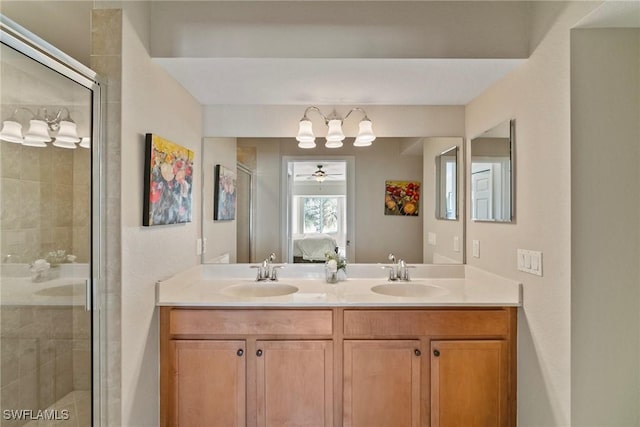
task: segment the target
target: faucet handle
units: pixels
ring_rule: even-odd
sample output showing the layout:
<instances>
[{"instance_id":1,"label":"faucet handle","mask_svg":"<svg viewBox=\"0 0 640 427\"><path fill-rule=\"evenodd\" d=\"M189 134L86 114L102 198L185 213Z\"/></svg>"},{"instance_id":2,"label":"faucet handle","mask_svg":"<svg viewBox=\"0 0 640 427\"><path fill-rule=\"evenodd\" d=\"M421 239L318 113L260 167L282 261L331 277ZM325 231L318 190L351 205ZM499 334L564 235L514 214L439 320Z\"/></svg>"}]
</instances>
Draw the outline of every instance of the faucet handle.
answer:
<instances>
[{"instance_id":1,"label":"faucet handle","mask_svg":"<svg viewBox=\"0 0 640 427\"><path fill-rule=\"evenodd\" d=\"M276 254L273 252L272 252L267 259L270 263L271 262L275 261L276 258Z\"/></svg>"},{"instance_id":2,"label":"faucet handle","mask_svg":"<svg viewBox=\"0 0 640 427\"><path fill-rule=\"evenodd\" d=\"M392 266L385 266L387 265L381 267L384 269L388 269L389 271L388 281L395 281L397 280L397 276L395 270L395 266L391 265Z\"/></svg>"},{"instance_id":3,"label":"faucet handle","mask_svg":"<svg viewBox=\"0 0 640 427\"><path fill-rule=\"evenodd\" d=\"M396 262L396 258L394 254L392 253L391 252L388 256L388 258L391 262L395 264Z\"/></svg>"},{"instance_id":4,"label":"faucet handle","mask_svg":"<svg viewBox=\"0 0 640 427\"><path fill-rule=\"evenodd\" d=\"M279 269L283 269L284 267L284 265L278 265L276 266L272 266L270 280L273 281L277 281L278 279L277 270Z\"/></svg>"}]
</instances>

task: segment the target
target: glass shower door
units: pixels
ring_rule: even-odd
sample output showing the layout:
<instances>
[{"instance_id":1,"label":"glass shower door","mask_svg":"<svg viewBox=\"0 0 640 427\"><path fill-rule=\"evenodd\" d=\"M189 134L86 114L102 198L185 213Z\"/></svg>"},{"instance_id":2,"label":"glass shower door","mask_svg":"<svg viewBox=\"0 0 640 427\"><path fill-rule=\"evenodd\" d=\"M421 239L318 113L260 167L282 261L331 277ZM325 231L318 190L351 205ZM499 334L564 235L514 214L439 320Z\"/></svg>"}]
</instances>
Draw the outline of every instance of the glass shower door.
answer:
<instances>
[{"instance_id":1,"label":"glass shower door","mask_svg":"<svg viewBox=\"0 0 640 427\"><path fill-rule=\"evenodd\" d=\"M92 186L92 139L94 95L93 90L73 80L73 74L49 59L35 60L39 55L26 55L12 37L3 32L0 56L0 118L2 125L0 138L0 426L92 426Z\"/></svg>"}]
</instances>

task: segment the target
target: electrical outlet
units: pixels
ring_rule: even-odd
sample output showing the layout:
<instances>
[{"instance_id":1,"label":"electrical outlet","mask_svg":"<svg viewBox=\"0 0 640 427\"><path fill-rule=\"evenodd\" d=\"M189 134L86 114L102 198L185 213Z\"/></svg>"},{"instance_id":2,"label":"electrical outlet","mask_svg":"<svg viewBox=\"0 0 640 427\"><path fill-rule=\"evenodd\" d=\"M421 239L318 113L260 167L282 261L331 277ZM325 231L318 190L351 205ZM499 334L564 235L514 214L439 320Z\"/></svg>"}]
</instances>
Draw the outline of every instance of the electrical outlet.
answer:
<instances>
[{"instance_id":1,"label":"electrical outlet","mask_svg":"<svg viewBox=\"0 0 640 427\"><path fill-rule=\"evenodd\" d=\"M517 266L518 270L531 274L535 275L542 276L542 251L536 251L520 249L517 249Z\"/></svg>"},{"instance_id":2,"label":"electrical outlet","mask_svg":"<svg viewBox=\"0 0 640 427\"><path fill-rule=\"evenodd\" d=\"M207 253L207 238L202 238L202 253L205 254Z\"/></svg>"},{"instance_id":3,"label":"electrical outlet","mask_svg":"<svg viewBox=\"0 0 640 427\"><path fill-rule=\"evenodd\" d=\"M196 242L196 254L198 255L202 255L203 252L202 239L198 238Z\"/></svg>"},{"instance_id":4,"label":"electrical outlet","mask_svg":"<svg viewBox=\"0 0 640 427\"><path fill-rule=\"evenodd\" d=\"M428 244L434 246L436 246L436 234L432 232L428 232Z\"/></svg>"},{"instance_id":5,"label":"electrical outlet","mask_svg":"<svg viewBox=\"0 0 640 427\"><path fill-rule=\"evenodd\" d=\"M480 241L478 240L473 240L473 257L478 258L480 258Z\"/></svg>"},{"instance_id":6,"label":"electrical outlet","mask_svg":"<svg viewBox=\"0 0 640 427\"><path fill-rule=\"evenodd\" d=\"M454 236L453 239L453 251L456 252L460 252L460 241L458 236Z\"/></svg>"}]
</instances>

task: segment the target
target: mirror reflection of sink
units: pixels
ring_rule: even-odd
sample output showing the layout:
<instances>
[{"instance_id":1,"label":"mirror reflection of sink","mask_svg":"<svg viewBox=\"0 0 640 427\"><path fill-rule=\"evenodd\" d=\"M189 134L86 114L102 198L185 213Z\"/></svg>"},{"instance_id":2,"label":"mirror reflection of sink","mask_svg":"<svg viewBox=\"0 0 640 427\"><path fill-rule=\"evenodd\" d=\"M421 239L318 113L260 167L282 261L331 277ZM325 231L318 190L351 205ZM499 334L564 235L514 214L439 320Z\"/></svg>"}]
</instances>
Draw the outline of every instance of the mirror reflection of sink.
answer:
<instances>
[{"instance_id":1,"label":"mirror reflection of sink","mask_svg":"<svg viewBox=\"0 0 640 427\"><path fill-rule=\"evenodd\" d=\"M267 297L282 296L292 294L298 291L298 287L286 284L279 283L259 282L247 283L231 285L221 290L222 294L233 297Z\"/></svg>"},{"instance_id":2,"label":"mirror reflection of sink","mask_svg":"<svg viewBox=\"0 0 640 427\"><path fill-rule=\"evenodd\" d=\"M436 297L444 295L448 293L447 290L436 286L414 283L389 283L385 284L379 285L371 287L372 292L383 295L401 297Z\"/></svg>"},{"instance_id":3,"label":"mirror reflection of sink","mask_svg":"<svg viewBox=\"0 0 640 427\"><path fill-rule=\"evenodd\" d=\"M63 297L67 297L83 295L85 291L85 284L79 283L75 284L70 284L51 287L42 289L35 292L36 295L44 296Z\"/></svg>"}]
</instances>

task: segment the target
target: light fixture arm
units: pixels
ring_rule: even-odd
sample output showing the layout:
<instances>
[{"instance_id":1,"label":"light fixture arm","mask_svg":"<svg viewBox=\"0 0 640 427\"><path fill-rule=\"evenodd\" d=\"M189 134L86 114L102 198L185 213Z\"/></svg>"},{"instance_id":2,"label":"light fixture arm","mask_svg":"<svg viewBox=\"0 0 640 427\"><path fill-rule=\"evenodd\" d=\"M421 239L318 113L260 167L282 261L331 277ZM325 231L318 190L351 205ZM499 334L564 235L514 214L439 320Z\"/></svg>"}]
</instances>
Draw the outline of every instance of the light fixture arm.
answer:
<instances>
[{"instance_id":1,"label":"light fixture arm","mask_svg":"<svg viewBox=\"0 0 640 427\"><path fill-rule=\"evenodd\" d=\"M367 114L365 110L359 107L354 107L345 115L344 120L345 120L355 111L361 112L362 113L364 117L363 120L369 120Z\"/></svg>"},{"instance_id":2,"label":"light fixture arm","mask_svg":"<svg viewBox=\"0 0 640 427\"><path fill-rule=\"evenodd\" d=\"M60 123L63 120L74 122L71 118L70 112L67 107L63 107L59 108L57 112L53 115L48 115L45 107L37 109L35 113L30 109L26 107L20 106L15 108L10 117L9 120L17 121L16 114L20 111L24 111L30 114L30 119L41 120L45 122L51 131L56 131L59 129ZM62 114L64 111L66 114L63 119ZM42 111L42 114L39 113Z\"/></svg>"},{"instance_id":3,"label":"light fixture arm","mask_svg":"<svg viewBox=\"0 0 640 427\"><path fill-rule=\"evenodd\" d=\"M325 124L329 122L326 116L324 116L319 108L315 106L310 106L305 109L305 111L303 117L301 120L309 120L308 115L309 111L314 111L322 117L325 122Z\"/></svg>"},{"instance_id":4,"label":"light fixture arm","mask_svg":"<svg viewBox=\"0 0 640 427\"><path fill-rule=\"evenodd\" d=\"M325 116L317 106L308 106L305 110L302 120L309 120L308 115L309 112L314 111L321 116L326 125L331 120L338 120L343 121L347 119L353 112L357 111L362 113L364 117L363 120L370 120L367 115L366 111L359 107L355 107L350 110L343 118L339 116L335 108L329 116Z\"/></svg>"}]
</instances>

